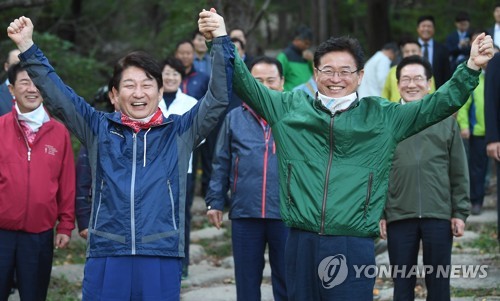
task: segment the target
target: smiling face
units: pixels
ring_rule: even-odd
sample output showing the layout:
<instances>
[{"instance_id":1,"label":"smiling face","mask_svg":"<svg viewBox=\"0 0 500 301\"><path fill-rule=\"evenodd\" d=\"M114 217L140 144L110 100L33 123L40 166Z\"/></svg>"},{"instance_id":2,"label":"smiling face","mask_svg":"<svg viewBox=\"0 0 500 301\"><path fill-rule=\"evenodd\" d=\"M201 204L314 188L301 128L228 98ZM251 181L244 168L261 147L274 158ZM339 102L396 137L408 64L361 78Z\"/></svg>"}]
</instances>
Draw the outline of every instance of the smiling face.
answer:
<instances>
[{"instance_id":1,"label":"smiling face","mask_svg":"<svg viewBox=\"0 0 500 301\"><path fill-rule=\"evenodd\" d=\"M163 88L159 88L155 78L149 78L143 69L133 66L131 66L123 70L122 76L119 85L118 91L113 88L113 96L118 103L122 113L134 119L142 119L152 115L157 111L158 105L163 93Z\"/></svg>"},{"instance_id":2,"label":"smiling face","mask_svg":"<svg viewBox=\"0 0 500 301\"><path fill-rule=\"evenodd\" d=\"M284 78L280 76L280 74L277 66L273 64L263 63L257 63L252 67L251 72L254 78L261 82L265 86L270 89L278 91L283 91L284 85Z\"/></svg>"},{"instance_id":3,"label":"smiling face","mask_svg":"<svg viewBox=\"0 0 500 301\"><path fill-rule=\"evenodd\" d=\"M418 34L420 38L424 41L429 41L432 37L433 39L435 29L434 28L434 24L432 21L428 20L424 20L418 24L417 31Z\"/></svg>"},{"instance_id":4,"label":"smiling face","mask_svg":"<svg viewBox=\"0 0 500 301\"><path fill-rule=\"evenodd\" d=\"M400 77L398 83L398 89L400 93L403 100L407 102L410 102L422 99L426 95L427 95L430 89L430 79L427 79L424 66L417 64L410 64L403 67L400 72Z\"/></svg>"},{"instance_id":5,"label":"smiling face","mask_svg":"<svg viewBox=\"0 0 500 301\"><path fill-rule=\"evenodd\" d=\"M162 72L163 84L163 85L164 92L173 92L177 91L182 81L182 75L175 69L168 65L165 65Z\"/></svg>"},{"instance_id":6,"label":"smiling face","mask_svg":"<svg viewBox=\"0 0 500 301\"><path fill-rule=\"evenodd\" d=\"M352 73L346 77L341 77L338 72L345 71L352 72L356 70L356 62L353 56L348 51L332 51L322 56L319 61L318 68L314 70L316 80L319 92L324 95L333 98L339 98L354 93L360 84L363 76L363 70ZM336 71L332 76L325 75L318 70L330 69Z\"/></svg>"},{"instance_id":7,"label":"smiling face","mask_svg":"<svg viewBox=\"0 0 500 301\"><path fill-rule=\"evenodd\" d=\"M21 113L27 113L33 111L39 107L43 100L38 90L28 75L27 71L22 70L18 73L14 84L9 84L9 89L11 93L15 98L18 106Z\"/></svg>"},{"instance_id":8,"label":"smiling face","mask_svg":"<svg viewBox=\"0 0 500 301\"><path fill-rule=\"evenodd\" d=\"M205 38L200 34L196 34L193 40L192 40L196 53L202 55L206 53L208 49L205 42Z\"/></svg>"},{"instance_id":9,"label":"smiling face","mask_svg":"<svg viewBox=\"0 0 500 301\"><path fill-rule=\"evenodd\" d=\"M414 55L422 56L421 48L418 44L412 43L406 43L402 48L402 56L403 58L408 57Z\"/></svg>"},{"instance_id":10,"label":"smiling face","mask_svg":"<svg viewBox=\"0 0 500 301\"><path fill-rule=\"evenodd\" d=\"M193 63L194 59L194 50L193 46L189 43L186 42L179 45L175 53L175 57L181 61L186 69L186 71L190 69Z\"/></svg>"}]
</instances>

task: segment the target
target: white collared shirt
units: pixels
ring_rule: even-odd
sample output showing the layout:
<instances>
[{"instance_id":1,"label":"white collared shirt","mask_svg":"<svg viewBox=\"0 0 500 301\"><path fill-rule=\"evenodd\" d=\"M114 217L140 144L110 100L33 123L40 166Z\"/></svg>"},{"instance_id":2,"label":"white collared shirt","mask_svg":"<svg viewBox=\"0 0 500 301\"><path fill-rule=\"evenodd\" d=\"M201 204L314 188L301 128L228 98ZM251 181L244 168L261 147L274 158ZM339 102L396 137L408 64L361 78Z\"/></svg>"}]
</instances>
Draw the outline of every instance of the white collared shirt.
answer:
<instances>
[{"instance_id":1,"label":"white collared shirt","mask_svg":"<svg viewBox=\"0 0 500 301\"><path fill-rule=\"evenodd\" d=\"M499 47L500 47L500 24L496 23L494 29L494 33L493 39L494 39L493 43Z\"/></svg>"}]
</instances>

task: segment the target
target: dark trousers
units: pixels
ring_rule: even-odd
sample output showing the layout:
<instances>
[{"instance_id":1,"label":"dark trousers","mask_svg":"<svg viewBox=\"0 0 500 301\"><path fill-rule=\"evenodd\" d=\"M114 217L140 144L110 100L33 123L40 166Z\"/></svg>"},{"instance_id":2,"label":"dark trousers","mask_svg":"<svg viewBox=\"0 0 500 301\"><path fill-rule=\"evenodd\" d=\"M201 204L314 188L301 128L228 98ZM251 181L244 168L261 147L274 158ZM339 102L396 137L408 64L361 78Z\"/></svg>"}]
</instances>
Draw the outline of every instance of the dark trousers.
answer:
<instances>
[{"instance_id":1,"label":"dark trousers","mask_svg":"<svg viewBox=\"0 0 500 301\"><path fill-rule=\"evenodd\" d=\"M52 265L54 236L52 229L41 233L28 233L20 231L16 231L0 230L0 301L7 301L12 286L14 271L16 271L17 285L20 297L22 301L41 300L45 300L50 280Z\"/></svg>"},{"instance_id":2,"label":"dark trousers","mask_svg":"<svg viewBox=\"0 0 500 301\"><path fill-rule=\"evenodd\" d=\"M356 272L356 268L365 266L375 267L374 239L370 238L343 236L320 235L316 233L291 228L286 247L286 278L289 301L319 300L338 301L352 300L361 301L372 301L376 275Z\"/></svg>"},{"instance_id":3,"label":"dark trousers","mask_svg":"<svg viewBox=\"0 0 500 301\"><path fill-rule=\"evenodd\" d=\"M470 196L472 205L478 205L482 206L483 204L485 192L485 183L486 175L488 167L488 158L486 152L486 142L484 136L471 136L469 139L469 158L470 190Z\"/></svg>"},{"instance_id":4,"label":"dark trousers","mask_svg":"<svg viewBox=\"0 0 500 301\"><path fill-rule=\"evenodd\" d=\"M138 256L131 256L89 257L85 263L84 276L82 287L82 301L92 301L96 300L105 301L176 301L180 300L181 272L181 259L176 257L154 256Z\"/></svg>"},{"instance_id":5,"label":"dark trousers","mask_svg":"<svg viewBox=\"0 0 500 301\"><path fill-rule=\"evenodd\" d=\"M264 253L267 245L271 270L274 300L278 301L287 300L287 296L285 280L285 246L288 233L288 229L281 220L271 219L260 219L247 218L243 219L233 219L231 223L232 227L232 240L233 254L235 266L235 272L237 295L237 301L261 301L261 295L260 287L262 282L262 276L265 263Z\"/></svg>"},{"instance_id":6,"label":"dark trousers","mask_svg":"<svg viewBox=\"0 0 500 301\"><path fill-rule=\"evenodd\" d=\"M194 178L192 174L188 174L187 179L185 210L185 241L184 250L185 256L182 261L182 276L187 277L188 275L188 269L190 262L190 255L189 257L190 249L190 231L191 217L192 219L191 212L191 208L193 203L194 193ZM195 173L194 167L192 172Z\"/></svg>"},{"instance_id":7,"label":"dark trousers","mask_svg":"<svg viewBox=\"0 0 500 301\"><path fill-rule=\"evenodd\" d=\"M497 238L500 245L500 162L496 161L495 162L496 171L497 185Z\"/></svg>"},{"instance_id":8,"label":"dark trousers","mask_svg":"<svg viewBox=\"0 0 500 301\"><path fill-rule=\"evenodd\" d=\"M399 301L414 300L414 290L416 282L416 276L414 273L410 276L408 274L412 267L417 266L418 254L421 240L423 247L423 264L433 266L433 272L425 275L425 281L427 289L427 301L443 301L450 300L450 279L445 275L437 275L438 266L445 267L451 265L452 234L450 221L441 219L423 219L408 219L392 222L387 225L388 247L389 258L391 266L397 266L400 271L404 266L406 272L393 275L394 287L394 301ZM406 274L408 277L402 277Z\"/></svg>"},{"instance_id":9,"label":"dark trousers","mask_svg":"<svg viewBox=\"0 0 500 301\"><path fill-rule=\"evenodd\" d=\"M202 172L201 185L201 193L203 197L205 197L208 187L210 180L212 169L212 161L213 155L215 148L217 137L220 127L218 126L217 128L213 129L210 133L206 138L204 143L199 147L201 163Z\"/></svg>"}]
</instances>

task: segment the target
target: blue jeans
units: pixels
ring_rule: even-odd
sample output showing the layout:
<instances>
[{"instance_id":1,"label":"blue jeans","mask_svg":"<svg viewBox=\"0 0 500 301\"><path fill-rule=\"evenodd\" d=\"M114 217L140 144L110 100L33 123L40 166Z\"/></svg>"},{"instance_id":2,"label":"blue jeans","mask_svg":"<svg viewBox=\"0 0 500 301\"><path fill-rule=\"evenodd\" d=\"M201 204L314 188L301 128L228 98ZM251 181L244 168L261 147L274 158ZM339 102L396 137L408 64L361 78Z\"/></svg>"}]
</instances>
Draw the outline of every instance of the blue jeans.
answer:
<instances>
[{"instance_id":1,"label":"blue jeans","mask_svg":"<svg viewBox=\"0 0 500 301\"><path fill-rule=\"evenodd\" d=\"M372 301L376 275L357 271L357 267L368 266L375 267L374 239L369 238L346 236L335 236L323 235L292 228L286 245L286 278L289 301L317 300L340 301L350 300L363 301Z\"/></svg>"},{"instance_id":2,"label":"blue jeans","mask_svg":"<svg viewBox=\"0 0 500 301\"><path fill-rule=\"evenodd\" d=\"M286 240L288 235L288 229L281 220L271 219L260 219L247 218L243 219L233 219L231 223L232 227L232 234L233 254L235 266L235 272L237 295L237 301L261 301L261 295L260 287L262 282L262 276L265 263L264 254L267 244L269 251L269 260L271 265L273 294L276 301L287 300L286 286L285 281L285 260L284 262Z\"/></svg>"},{"instance_id":3,"label":"blue jeans","mask_svg":"<svg viewBox=\"0 0 500 301\"><path fill-rule=\"evenodd\" d=\"M450 300L450 281L449 277L437 276L437 265L445 266L449 266L451 262L452 236L450 220L424 218L420 219L408 219L392 222L387 225L388 249L389 257L391 266L406 267L406 274L411 267L417 265L418 254L421 240L423 247L423 264L433 266L433 272L425 275L425 281L427 289L427 300L443 301ZM399 273L400 277L393 277L394 285L394 301L414 300L414 290L416 282L416 274L409 277L401 277L403 273Z\"/></svg>"}]
</instances>

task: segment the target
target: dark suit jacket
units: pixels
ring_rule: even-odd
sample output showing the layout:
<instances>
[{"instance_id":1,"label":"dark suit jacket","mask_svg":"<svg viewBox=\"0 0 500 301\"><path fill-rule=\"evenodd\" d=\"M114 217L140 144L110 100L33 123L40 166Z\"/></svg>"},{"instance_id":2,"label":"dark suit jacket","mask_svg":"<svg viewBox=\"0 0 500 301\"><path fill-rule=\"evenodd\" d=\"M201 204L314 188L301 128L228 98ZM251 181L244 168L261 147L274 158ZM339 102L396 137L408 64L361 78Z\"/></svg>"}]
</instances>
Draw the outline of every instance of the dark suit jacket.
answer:
<instances>
[{"instance_id":1,"label":"dark suit jacket","mask_svg":"<svg viewBox=\"0 0 500 301\"><path fill-rule=\"evenodd\" d=\"M12 103L13 98L9 91L7 86L5 82L0 85L0 116L10 112L12 111L12 109L13 101Z\"/></svg>"},{"instance_id":2,"label":"dark suit jacket","mask_svg":"<svg viewBox=\"0 0 500 301\"><path fill-rule=\"evenodd\" d=\"M497 83L500 83L500 53L497 53L490 61L487 66L485 77L485 113L486 135L485 134L486 143L496 142L500 142L500 85Z\"/></svg>"},{"instance_id":3,"label":"dark suit jacket","mask_svg":"<svg viewBox=\"0 0 500 301\"><path fill-rule=\"evenodd\" d=\"M486 33L492 37L493 41L494 41L495 26L493 26L489 28L486 31ZM496 45L499 47L500 47L500 45Z\"/></svg>"},{"instance_id":4,"label":"dark suit jacket","mask_svg":"<svg viewBox=\"0 0 500 301\"><path fill-rule=\"evenodd\" d=\"M445 83L451 76L451 71L449 59L449 53L447 48L443 44L439 43L434 40L433 47L433 60L432 64L434 77L435 81L436 89Z\"/></svg>"},{"instance_id":5,"label":"dark suit jacket","mask_svg":"<svg viewBox=\"0 0 500 301\"><path fill-rule=\"evenodd\" d=\"M466 58L468 58L470 53L470 46L465 47L460 49L458 45L460 40L458 32L455 29L455 31L449 34L446 40L446 46L450 54L451 70L455 70L458 64L462 62L463 60L459 61L457 60L458 56L462 55ZM471 39L471 33L467 31L466 36L467 38Z\"/></svg>"}]
</instances>

